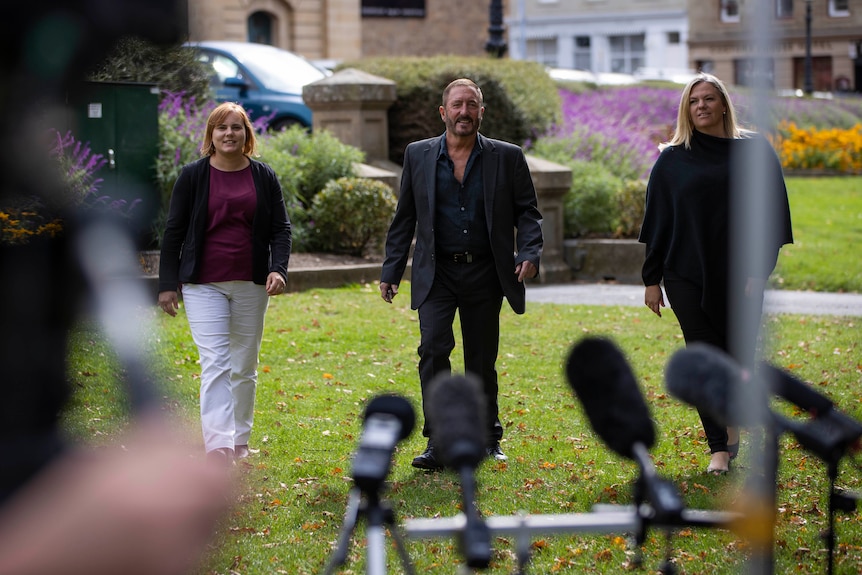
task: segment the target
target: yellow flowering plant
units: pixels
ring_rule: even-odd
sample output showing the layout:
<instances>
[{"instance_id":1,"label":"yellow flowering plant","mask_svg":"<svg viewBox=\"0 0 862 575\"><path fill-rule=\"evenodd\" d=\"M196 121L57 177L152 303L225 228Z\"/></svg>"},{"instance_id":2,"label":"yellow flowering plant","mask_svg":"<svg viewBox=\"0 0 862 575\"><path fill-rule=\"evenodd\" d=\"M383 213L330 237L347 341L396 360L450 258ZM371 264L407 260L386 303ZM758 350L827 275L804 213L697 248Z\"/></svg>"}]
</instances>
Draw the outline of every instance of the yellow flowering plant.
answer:
<instances>
[{"instance_id":1,"label":"yellow flowering plant","mask_svg":"<svg viewBox=\"0 0 862 575\"><path fill-rule=\"evenodd\" d=\"M862 173L862 122L846 129L832 127L828 128L800 127L793 122L783 121L778 126L777 132L771 138L772 143L781 160L782 166L787 170L819 170L845 174L855 174Z\"/></svg>"}]
</instances>

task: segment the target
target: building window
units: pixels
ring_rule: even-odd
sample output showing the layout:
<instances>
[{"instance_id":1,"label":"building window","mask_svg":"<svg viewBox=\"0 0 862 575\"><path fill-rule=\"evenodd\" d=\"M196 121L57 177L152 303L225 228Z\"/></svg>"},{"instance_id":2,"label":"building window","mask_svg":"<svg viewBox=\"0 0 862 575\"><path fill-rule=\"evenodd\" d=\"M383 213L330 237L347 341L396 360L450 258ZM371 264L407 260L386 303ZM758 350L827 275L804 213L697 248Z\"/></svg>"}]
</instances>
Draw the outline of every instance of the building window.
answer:
<instances>
[{"instance_id":1,"label":"building window","mask_svg":"<svg viewBox=\"0 0 862 575\"><path fill-rule=\"evenodd\" d=\"M557 38L551 38L549 39L527 39L527 59L535 61L552 68L557 67Z\"/></svg>"},{"instance_id":2,"label":"building window","mask_svg":"<svg viewBox=\"0 0 862 575\"><path fill-rule=\"evenodd\" d=\"M574 50L574 68L581 70L592 70L591 45L591 40L589 36L577 36L574 40L575 47Z\"/></svg>"},{"instance_id":3,"label":"building window","mask_svg":"<svg viewBox=\"0 0 862 575\"><path fill-rule=\"evenodd\" d=\"M680 44L681 40L681 36L680 32L676 31L667 32L667 43L671 45L676 45Z\"/></svg>"},{"instance_id":4,"label":"building window","mask_svg":"<svg viewBox=\"0 0 862 575\"><path fill-rule=\"evenodd\" d=\"M610 36L609 40L611 60L611 72L631 74L645 65L645 34L638 35Z\"/></svg>"},{"instance_id":5,"label":"building window","mask_svg":"<svg viewBox=\"0 0 862 575\"><path fill-rule=\"evenodd\" d=\"M739 2L736 0L720 0L720 18L721 22L731 23L740 22Z\"/></svg>"},{"instance_id":6,"label":"building window","mask_svg":"<svg viewBox=\"0 0 862 575\"><path fill-rule=\"evenodd\" d=\"M713 74L715 69L715 65L714 61L710 60L698 60L696 63L696 71L709 74Z\"/></svg>"},{"instance_id":7,"label":"building window","mask_svg":"<svg viewBox=\"0 0 862 575\"><path fill-rule=\"evenodd\" d=\"M273 45L273 37L272 33L273 27L272 16L266 12L258 11L253 13L249 16L247 21L248 31L248 42Z\"/></svg>"},{"instance_id":8,"label":"building window","mask_svg":"<svg viewBox=\"0 0 862 575\"><path fill-rule=\"evenodd\" d=\"M361 15L363 18L368 17L379 17L402 18L410 17L417 18L424 18L426 15L425 0L361 0Z\"/></svg>"},{"instance_id":9,"label":"building window","mask_svg":"<svg viewBox=\"0 0 862 575\"><path fill-rule=\"evenodd\" d=\"M793 17L793 8L794 0L776 0L776 19L789 19Z\"/></svg>"},{"instance_id":10,"label":"building window","mask_svg":"<svg viewBox=\"0 0 862 575\"><path fill-rule=\"evenodd\" d=\"M829 0L828 5L828 13L830 17L845 17L850 15L849 6L849 0Z\"/></svg>"}]
</instances>

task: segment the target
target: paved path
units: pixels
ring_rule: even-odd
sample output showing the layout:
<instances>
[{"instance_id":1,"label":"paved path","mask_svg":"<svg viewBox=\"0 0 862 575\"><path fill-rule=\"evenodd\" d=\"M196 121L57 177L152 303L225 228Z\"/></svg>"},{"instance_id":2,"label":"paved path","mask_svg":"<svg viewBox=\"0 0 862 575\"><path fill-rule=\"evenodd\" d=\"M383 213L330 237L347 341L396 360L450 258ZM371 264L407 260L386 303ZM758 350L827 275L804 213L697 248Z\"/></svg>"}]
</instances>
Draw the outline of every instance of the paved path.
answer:
<instances>
[{"instance_id":1,"label":"paved path","mask_svg":"<svg viewBox=\"0 0 862 575\"><path fill-rule=\"evenodd\" d=\"M596 284L532 285L527 286L526 296L528 302L545 303L599 305L620 305L643 306L644 288L638 285ZM768 313L786 313L814 315L862 316L862 294L844 294L775 290L768 290L765 296L764 311Z\"/></svg>"}]
</instances>

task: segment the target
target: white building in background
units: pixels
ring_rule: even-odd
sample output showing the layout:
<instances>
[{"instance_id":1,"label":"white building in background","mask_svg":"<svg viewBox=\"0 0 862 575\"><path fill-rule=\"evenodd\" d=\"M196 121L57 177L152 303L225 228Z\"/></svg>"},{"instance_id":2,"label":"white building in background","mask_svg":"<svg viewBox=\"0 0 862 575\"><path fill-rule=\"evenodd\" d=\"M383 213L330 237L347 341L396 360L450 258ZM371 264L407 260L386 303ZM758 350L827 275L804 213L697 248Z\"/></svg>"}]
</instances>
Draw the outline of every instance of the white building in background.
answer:
<instances>
[{"instance_id":1,"label":"white building in background","mask_svg":"<svg viewBox=\"0 0 862 575\"><path fill-rule=\"evenodd\" d=\"M688 69L688 21L686 0L507 0L508 16L506 20L510 58L538 61L551 68L587 70L597 74L604 73L632 74L642 69L648 70L649 77L658 77Z\"/></svg>"}]
</instances>

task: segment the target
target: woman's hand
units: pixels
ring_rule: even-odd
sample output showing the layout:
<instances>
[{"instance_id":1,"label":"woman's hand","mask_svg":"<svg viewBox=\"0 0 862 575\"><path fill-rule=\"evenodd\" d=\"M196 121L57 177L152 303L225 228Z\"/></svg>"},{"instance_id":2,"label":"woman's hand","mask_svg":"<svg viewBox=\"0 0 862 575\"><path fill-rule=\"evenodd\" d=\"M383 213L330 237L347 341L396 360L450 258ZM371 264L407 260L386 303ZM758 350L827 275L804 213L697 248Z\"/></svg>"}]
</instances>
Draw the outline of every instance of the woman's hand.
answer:
<instances>
[{"instance_id":1,"label":"woman's hand","mask_svg":"<svg viewBox=\"0 0 862 575\"><path fill-rule=\"evenodd\" d=\"M658 316L661 317L661 307L665 307L665 302L662 290L659 284L645 286L645 305Z\"/></svg>"},{"instance_id":2,"label":"woman's hand","mask_svg":"<svg viewBox=\"0 0 862 575\"><path fill-rule=\"evenodd\" d=\"M158 294L158 305L164 312L173 317L177 315L178 303L178 293L175 291L163 291Z\"/></svg>"},{"instance_id":3,"label":"woman's hand","mask_svg":"<svg viewBox=\"0 0 862 575\"><path fill-rule=\"evenodd\" d=\"M265 286L267 294L271 296L277 295L283 293L286 289L286 279L278 272L270 272L267 278Z\"/></svg>"}]
</instances>

